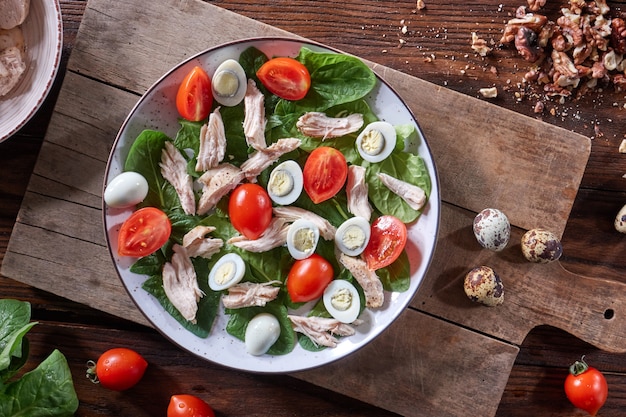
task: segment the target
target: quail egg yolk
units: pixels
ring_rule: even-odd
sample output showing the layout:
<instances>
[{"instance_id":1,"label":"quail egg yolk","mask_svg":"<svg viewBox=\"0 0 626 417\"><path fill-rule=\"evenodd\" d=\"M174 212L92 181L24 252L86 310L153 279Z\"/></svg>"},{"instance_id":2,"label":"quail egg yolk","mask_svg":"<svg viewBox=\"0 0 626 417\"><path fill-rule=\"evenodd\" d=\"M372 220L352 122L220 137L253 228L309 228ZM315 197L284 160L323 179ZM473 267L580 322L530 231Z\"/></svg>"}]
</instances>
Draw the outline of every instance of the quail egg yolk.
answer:
<instances>
[{"instance_id":1,"label":"quail egg yolk","mask_svg":"<svg viewBox=\"0 0 626 417\"><path fill-rule=\"evenodd\" d=\"M270 177L268 187L273 194L281 197L286 195L293 190L294 184L293 178L290 173L286 170L279 169L273 171Z\"/></svg>"},{"instance_id":2,"label":"quail egg yolk","mask_svg":"<svg viewBox=\"0 0 626 417\"><path fill-rule=\"evenodd\" d=\"M219 285L223 285L227 283L232 280L233 276L236 271L236 267L234 262L225 262L219 266L215 272L215 282Z\"/></svg>"},{"instance_id":3,"label":"quail egg yolk","mask_svg":"<svg viewBox=\"0 0 626 417\"><path fill-rule=\"evenodd\" d=\"M214 81L214 89L216 93L220 96L225 97L233 97L237 92L239 88L239 79L236 74L232 71L228 70L222 70L214 76L213 83Z\"/></svg>"},{"instance_id":4,"label":"quail egg yolk","mask_svg":"<svg viewBox=\"0 0 626 417\"><path fill-rule=\"evenodd\" d=\"M295 233L293 242L295 248L301 252L307 252L314 248L316 243L315 240L315 234L313 230L309 228L299 228Z\"/></svg>"},{"instance_id":5,"label":"quail egg yolk","mask_svg":"<svg viewBox=\"0 0 626 417\"><path fill-rule=\"evenodd\" d=\"M352 304L352 295L351 291L346 288L342 288L332 294L331 299L331 303L334 308L340 311L344 311L348 309Z\"/></svg>"},{"instance_id":6,"label":"quail egg yolk","mask_svg":"<svg viewBox=\"0 0 626 417\"><path fill-rule=\"evenodd\" d=\"M342 237L342 241L345 247L350 250L355 250L361 247L365 242L366 237L363 229L356 225L351 225L346 228L345 232Z\"/></svg>"},{"instance_id":7,"label":"quail egg yolk","mask_svg":"<svg viewBox=\"0 0 626 417\"><path fill-rule=\"evenodd\" d=\"M364 134L362 138L361 146L364 152L370 155L379 155L384 148L385 144L385 139L383 134L379 130L373 129Z\"/></svg>"}]
</instances>

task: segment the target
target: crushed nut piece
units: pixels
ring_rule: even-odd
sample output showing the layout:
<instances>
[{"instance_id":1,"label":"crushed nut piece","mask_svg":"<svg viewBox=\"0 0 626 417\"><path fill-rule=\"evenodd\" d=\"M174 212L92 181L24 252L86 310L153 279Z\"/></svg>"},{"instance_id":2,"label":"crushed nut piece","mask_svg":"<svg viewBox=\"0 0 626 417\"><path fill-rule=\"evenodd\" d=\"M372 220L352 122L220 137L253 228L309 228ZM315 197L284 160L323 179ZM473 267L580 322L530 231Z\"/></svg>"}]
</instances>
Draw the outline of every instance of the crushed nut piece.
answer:
<instances>
[{"instance_id":1,"label":"crushed nut piece","mask_svg":"<svg viewBox=\"0 0 626 417\"><path fill-rule=\"evenodd\" d=\"M623 139L620 144L619 147L619 152L622 153L626 153L626 139Z\"/></svg>"},{"instance_id":2,"label":"crushed nut piece","mask_svg":"<svg viewBox=\"0 0 626 417\"><path fill-rule=\"evenodd\" d=\"M417 0L416 3L416 9L419 10L423 10L426 6L423 0Z\"/></svg>"},{"instance_id":3,"label":"crushed nut piece","mask_svg":"<svg viewBox=\"0 0 626 417\"><path fill-rule=\"evenodd\" d=\"M497 87L491 87L489 88L483 88L479 89L479 93L485 98L496 98L498 94L498 92Z\"/></svg>"},{"instance_id":4,"label":"crushed nut piece","mask_svg":"<svg viewBox=\"0 0 626 417\"><path fill-rule=\"evenodd\" d=\"M472 32L471 48L481 56L487 56L492 50L492 48L488 46L487 42L483 39L479 38L476 32Z\"/></svg>"}]
</instances>

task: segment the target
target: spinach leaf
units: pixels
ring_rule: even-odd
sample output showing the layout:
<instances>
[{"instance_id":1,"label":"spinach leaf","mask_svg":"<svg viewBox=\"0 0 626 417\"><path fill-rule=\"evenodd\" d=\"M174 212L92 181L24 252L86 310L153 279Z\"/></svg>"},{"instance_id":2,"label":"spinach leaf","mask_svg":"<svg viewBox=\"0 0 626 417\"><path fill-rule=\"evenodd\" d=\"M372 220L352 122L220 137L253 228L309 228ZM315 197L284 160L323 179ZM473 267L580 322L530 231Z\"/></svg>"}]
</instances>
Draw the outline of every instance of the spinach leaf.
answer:
<instances>
[{"instance_id":1,"label":"spinach leaf","mask_svg":"<svg viewBox=\"0 0 626 417\"><path fill-rule=\"evenodd\" d=\"M388 158L378 164L362 163L367 167L366 178L370 200L381 213L393 215L405 223L410 223L414 221L420 216L421 212L413 209L399 196L388 189L377 177L378 173L385 173L393 177L401 179L422 188L428 197L431 191L431 185L429 173L423 159L416 154L403 151L405 143L412 140L410 134L416 128L408 129L404 126L395 130L399 133L397 146Z\"/></svg>"},{"instance_id":2,"label":"spinach leaf","mask_svg":"<svg viewBox=\"0 0 626 417\"><path fill-rule=\"evenodd\" d=\"M311 89L305 98L298 103L303 109L327 109L338 105L355 101L364 98L374 87L376 83L376 77L372 70L359 59L352 56L328 52L315 52L303 46L296 59L305 65L309 70L311 77Z\"/></svg>"},{"instance_id":3,"label":"spinach leaf","mask_svg":"<svg viewBox=\"0 0 626 417\"><path fill-rule=\"evenodd\" d=\"M0 395L0 415L8 417L14 416L43 417L68 417L73 416L78 407L79 402L74 389L71 373L66 359L59 350L54 350L37 368L25 374L18 380L6 385Z\"/></svg>"},{"instance_id":4,"label":"spinach leaf","mask_svg":"<svg viewBox=\"0 0 626 417\"><path fill-rule=\"evenodd\" d=\"M13 417L22 416L35 417L72 416L78 407L78 399L74 388L71 374L66 359L57 349L35 369L26 373L16 380L10 380L27 362L29 350L29 344L25 334L38 323L30 322L31 308L29 303L3 298L0 302L0 416Z\"/></svg>"},{"instance_id":5,"label":"spinach leaf","mask_svg":"<svg viewBox=\"0 0 626 417\"><path fill-rule=\"evenodd\" d=\"M137 138L131 147L125 163L125 171L134 171L144 176L148 182L149 188L148 194L140 206L150 206L159 207L166 212L180 206L177 195L173 187L162 176L160 172L159 162L161 161L162 150L165 146L165 142L171 139L162 132L150 130L144 130Z\"/></svg>"}]
</instances>

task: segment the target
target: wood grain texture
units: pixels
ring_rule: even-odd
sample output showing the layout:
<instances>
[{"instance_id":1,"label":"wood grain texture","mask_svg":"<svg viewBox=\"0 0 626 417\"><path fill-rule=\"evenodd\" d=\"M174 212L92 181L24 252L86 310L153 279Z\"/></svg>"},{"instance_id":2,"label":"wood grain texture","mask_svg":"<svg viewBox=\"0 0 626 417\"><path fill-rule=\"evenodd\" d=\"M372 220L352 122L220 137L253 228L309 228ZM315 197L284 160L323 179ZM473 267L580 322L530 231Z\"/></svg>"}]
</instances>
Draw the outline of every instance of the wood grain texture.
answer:
<instances>
[{"instance_id":1,"label":"wood grain texture","mask_svg":"<svg viewBox=\"0 0 626 417\"><path fill-rule=\"evenodd\" d=\"M28 365L34 366L52 347L59 347L68 354L81 403L79 416L146 415L162 414L167 395L177 390L196 393L215 405L219 416L266 415L265 410L275 415L384 416L393 414L285 376L255 376L225 370L184 354L152 331L15 281L0 277L3 294L29 300L34 304L34 318L43 324L35 328L32 338L35 356ZM503 23L520 3L480 1L463 4L430 4L421 12L414 11L414 2L359 2L319 1L269 2L218 0L210 3L359 55L471 97L479 97L477 89L487 85L515 86L523 70L523 63L509 49L498 50L496 56L485 60L468 53L468 31L473 30L497 39ZM520 99L513 94L515 87L500 92L494 104L592 138L592 153L563 238L565 253L561 264L579 274L625 282L626 260L623 255L626 243L612 228L612 217L626 200L622 175L626 170L626 160L615 150L624 134L622 123L624 95L607 90L575 102L550 103L545 113L536 116L532 110L536 98L529 94ZM607 373L611 390L607 403L600 413L603 417L621 416L626 405L624 356L601 351L558 329L544 326L533 330L523 342L496 414L500 417L543 415L583 417L586 413L573 409L562 393L562 380L567 364L582 354L592 363ZM13 223L56 98L55 90L40 113L12 140L0 145L0 170L5 180L0 185L0 256L4 255ZM126 396L107 392L89 384L82 376L85 361L111 346L132 343L150 356L152 382L140 385ZM69 54L86 0L61 0L65 28L64 58ZM95 208L100 203L97 195L65 189L72 199L83 198ZM33 175L39 189L58 186L55 182ZM405 36L400 33L402 19L406 19L409 30ZM551 1L548 6L554 14L561 4ZM397 48L399 37L407 39L407 47ZM498 66L498 76L489 72L490 65ZM423 62L431 54L437 56L433 62Z\"/></svg>"}]
</instances>

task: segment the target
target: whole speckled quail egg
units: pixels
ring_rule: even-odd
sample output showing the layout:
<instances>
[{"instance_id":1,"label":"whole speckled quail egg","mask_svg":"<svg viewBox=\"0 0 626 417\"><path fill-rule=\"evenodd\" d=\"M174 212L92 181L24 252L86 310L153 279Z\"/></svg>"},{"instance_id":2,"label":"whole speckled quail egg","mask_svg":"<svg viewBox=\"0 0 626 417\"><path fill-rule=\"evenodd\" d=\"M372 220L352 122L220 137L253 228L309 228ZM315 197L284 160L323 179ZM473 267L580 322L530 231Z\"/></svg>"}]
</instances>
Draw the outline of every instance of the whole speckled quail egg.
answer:
<instances>
[{"instance_id":1,"label":"whole speckled quail egg","mask_svg":"<svg viewBox=\"0 0 626 417\"><path fill-rule=\"evenodd\" d=\"M487 249L494 251L502 251L507 245L509 241L511 229L510 223L506 215L500 210L492 208L486 208L476 215L473 222L473 232L480 245Z\"/></svg>"},{"instance_id":2,"label":"whole speckled quail egg","mask_svg":"<svg viewBox=\"0 0 626 417\"><path fill-rule=\"evenodd\" d=\"M521 247L523 255L528 261L538 263L548 263L557 260L561 257L563 249L559 238L553 233L544 229L536 228L528 231L521 237Z\"/></svg>"},{"instance_id":3,"label":"whole speckled quail egg","mask_svg":"<svg viewBox=\"0 0 626 417\"><path fill-rule=\"evenodd\" d=\"M614 221L614 225L616 230L621 233L626 233L626 205L624 205L617 214L615 219Z\"/></svg>"},{"instance_id":4,"label":"whole speckled quail egg","mask_svg":"<svg viewBox=\"0 0 626 417\"><path fill-rule=\"evenodd\" d=\"M466 274L464 282L464 289L466 294L470 300L492 307L502 304L504 300L504 286L498 274L491 268L487 266L480 266L472 269Z\"/></svg>"}]
</instances>

